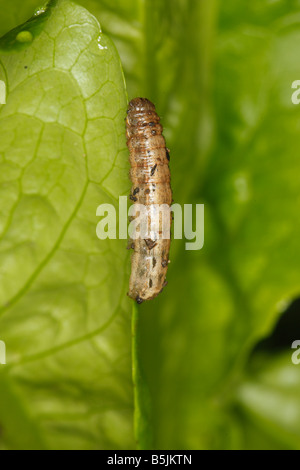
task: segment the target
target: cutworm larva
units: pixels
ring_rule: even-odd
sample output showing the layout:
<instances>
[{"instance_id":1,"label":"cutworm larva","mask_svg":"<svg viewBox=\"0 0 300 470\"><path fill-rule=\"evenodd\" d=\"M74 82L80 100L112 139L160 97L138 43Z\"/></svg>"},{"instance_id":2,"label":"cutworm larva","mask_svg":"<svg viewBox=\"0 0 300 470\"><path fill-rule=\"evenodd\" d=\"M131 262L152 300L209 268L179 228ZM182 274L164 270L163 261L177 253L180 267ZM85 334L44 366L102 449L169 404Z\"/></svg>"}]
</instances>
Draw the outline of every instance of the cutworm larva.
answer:
<instances>
[{"instance_id":1,"label":"cutworm larva","mask_svg":"<svg viewBox=\"0 0 300 470\"><path fill-rule=\"evenodd\" d=\"M166 214L170 221L170 206L172 202L172 193L170 183L169 159L169 151L166 147L165 140L162 134L162 127L154 105L146 98L135 98L129 104L126 122L126 131L127 143L130 153L130 161L131 167L130 174L132 185L130 199L136 204L142 204L147 207L148 220L150 224L155 205L163 205ZM169 260L170 238L162 238L160 224L156 232L151 231L151 238L138 238L131 240L129 246L134 250L131 260L131 272L128 295L139 303L152 299L158 295L166 284L166 276Z\"/></svg>"}]
</instances>

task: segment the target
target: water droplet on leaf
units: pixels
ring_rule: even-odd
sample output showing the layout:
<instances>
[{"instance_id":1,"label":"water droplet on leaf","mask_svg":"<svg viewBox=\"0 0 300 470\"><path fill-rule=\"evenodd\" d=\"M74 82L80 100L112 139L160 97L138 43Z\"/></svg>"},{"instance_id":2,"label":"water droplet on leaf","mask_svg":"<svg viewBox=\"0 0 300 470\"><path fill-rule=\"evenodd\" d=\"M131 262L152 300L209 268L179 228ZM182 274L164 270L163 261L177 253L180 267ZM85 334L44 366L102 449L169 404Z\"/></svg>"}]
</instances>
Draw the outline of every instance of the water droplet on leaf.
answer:
<instances>
[{"instance_id":1,"label":"water droplet on leaf","mask_svg":"<svg viewBox=\"0 0 300 470\"><path fill-rule=\"evenodd\" d=\"M37 7L35 11L34 12L34 16L37 16L45 12L46 10L46 6L40 6L42 7Z\"/></svg>"},{"instance_id":2,"label":"water droplet on leaf","mask_svg":"<svg viewBox=\"0 0 300 470\"><path fill-rule=\"evenodd\" d=\"M32 42L33 38L33 36L31 32L29 31L20 31L16 37L17 42L26 43Z\"/></svg>"}]
</instances>

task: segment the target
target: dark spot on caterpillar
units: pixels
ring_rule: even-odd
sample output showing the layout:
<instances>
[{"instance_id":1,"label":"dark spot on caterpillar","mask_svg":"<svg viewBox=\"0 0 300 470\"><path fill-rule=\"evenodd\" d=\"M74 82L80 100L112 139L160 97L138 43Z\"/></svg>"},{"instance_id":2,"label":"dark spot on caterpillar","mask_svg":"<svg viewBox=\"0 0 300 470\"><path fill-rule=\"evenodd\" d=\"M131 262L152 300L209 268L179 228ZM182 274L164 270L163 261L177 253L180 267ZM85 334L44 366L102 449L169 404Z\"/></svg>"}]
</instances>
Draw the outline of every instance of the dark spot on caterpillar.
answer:
<instances>
[{"instance_id":1,"label":"dark spot on caterpillar","mask_svg":"<svg viewBox=\"0 0 300 470\"><path fill-rule=\"evenodd\" d=\"M168 160L169 162L170 160L170 153L169 149L166 149L166 156Z\"/></svg>"},{"instance_id":2,"label":"dark spot on caterpillar","mask_svg":"<svg viewBox=\"0 0 300 470\"><path fill-rule=\"evenodd\" d=\"M148 149L147 154L150 155L151 153L150 149L149 151Z\"/></svg>"},{"instance_id":3,"label":"dark spot on caterpillar","mask_svg":"<svg viewBox=\"0 0 300 470\"><path fill-rule=\"evenodd\" d=\"M163 268L167 267L168 265L168 260L162 260L161 264Z\"/></svg>"},{"instance_id":4,"label":"dark spot on caterpillar","mask_svg":"<svg viewBox=\"0 0 300 470\"><path fill-rule=\"evenodd\" d=\"M164 288L168 283L165 279L161 290L160 289L160 294L162 292Z\"/></svg>"},{"instance_id":5,"label":"dark spot on caterpillar","mask_svg":"<svg viewBox=\"0 0 300 470\"><path fill-rule=\"evenodd\" d=\"M145 194L150 194L150 190L148 187L145 191Z\"/></svg>"},{"instance_id":6,"label":"dark spot on caterpillar","mask_svg":"<svg viewBox=\"0 0 300 470\"><path fill-rule=\"evenodd\" d=\"M129 197L132 201L136 202L137 200L137 198L135 196L131 195Z\"/></svg>"},{"instance_id":7,"label":"dark spot on caterpillar","mask_svg":"<svg viewBox=\"0 0 300 470\"><path fill-rule=\"evenodd\" d=\"M156 126L155 125L155 122L149 122L149 126L152 127Z\"/></svg>"},{"instance_id":8,"label":"dark spot on caterpillar","mask_svg":"<svg viewBox=\"0 0 300 470\"><path fill-rule=\"evenodd\" d=\"M153 283L152 279L149 279L149 287L152 288Z\"/></svg>"},{"instance_id":9,"label":"dark spot on caterpillar","mask_svg":"<svg viewBox=\"0 0 300 470\"><path fill-rule=\"evenodd\" d=\"M150 239L145 239L145 242L149 250L153 249L157 244L157 242Z\"/></svg>"},{"instance_id":10,"label":"dark spot on caterpillar","mask_svg":"<svg viewBox=\"0 0 300 470\"><path fill-rule=\"evenodd\" d=\"M151 176L153 176L157 167L157 164L155 164L154 167L151 168Z\"/></svg>"},{"instance_id":11,"label":"dark spot on caterpillar","mask_svg":"<svg viewBox=\"0 0 300 470\"><path fill-rule=\"evenodd\" d=\"M133 249L135 248L135 244L132 239L129 239L128 241L127 248L128 250Z\"/></svg>"},{"instance_id":12,"label":"dark spot on caterpillar","mask_svg":"<svg viewBox=\"0 0 300 470\"><path fill-rule=\"evenodd\" d=\"M133 192L133 196L135 196L138 192L139 194L140 189L138 188L139 187L135 188Z\"/></svg>"},{"instance_id":13,"label":"dark spot on caterpillar","mask_svg":"<svg viewBox=\"0 0 300 470\"><path fill-rule=\"evenodd\" d=\"M153 269L155 267L157 262L155 256L152 260Z\"/></svg>"},{"instance_id":14,"label":"dark spot on caterpillar","mask_svg":"<svg viewBox=\"0 0 300 470\"><path fill-rule=\"evenodd\" d=\"M152 130L151 133L152 135L156 135L156 131L154 130Z\"/></svg>"},{"instance_id":15,"label":"dark spot on caterpillar","mask_svg":"<svg viewBox=\"0 0 300 470\"><path fill-rule=\"evenodd\" d=\"M136 302L139 304L143 303L144 300L138 296L136 298Z\"/></svg>"}]
</instances>

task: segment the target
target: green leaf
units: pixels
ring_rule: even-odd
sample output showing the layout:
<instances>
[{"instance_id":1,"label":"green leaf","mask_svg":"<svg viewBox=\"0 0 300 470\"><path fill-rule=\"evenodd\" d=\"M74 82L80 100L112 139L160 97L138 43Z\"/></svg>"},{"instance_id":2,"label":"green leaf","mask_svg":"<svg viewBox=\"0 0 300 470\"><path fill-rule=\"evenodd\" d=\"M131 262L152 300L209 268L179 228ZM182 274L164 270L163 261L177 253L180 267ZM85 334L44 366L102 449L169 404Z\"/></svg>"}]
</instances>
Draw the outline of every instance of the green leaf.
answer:
<instances>
[{"instance_id":1,"label":"green leaf","mask_svg":"<svg viewBox=\"0 0 300 470\"><path fill-rule=\"evenodd\" d=\"M96 236L96 208L103 203L111 203L117 208L119 195L129 191L128 160L124 132L126 101L123 76L116 50L110 39L101 32L98 21L83 8L66 0L50 1L48 9L0 39L1 79L7 81L7 103L0 108L0 187L1 197L0 226L0 337L6 344L7 366L0 366L0 401L1 447L10 449L29 448L71 449L134 448L132 415L133 411L130 353L130 302L126 295L128 271L128 258L125 241L109 240L99 241Z\"/></svg>"},{"instance_id":2,"label":"green leaf","mask_svg":"<svg viewBox=\"0 0 300 470\"><path fill-rule=\"evenodd\" d=\"M200 252L186 252L182 242L173 241L167 287L161 296L140 308L140 336L139 363L144 370L151 390L155 446L160 449L222 449L251 447L253 433L260 436L253 445L269 447L282 446L283 439L270 437L260 422L250 425L246 419L242 424L238 411L236 394L248 369L249 353L260 338L269 334L276 320L290 300L299 294L299 184L296 176L299 172L298 109L291 104L291 83L300 77L299 63L297 56L299 48L298 2L272 2L257 0L248 3L237 1L148 1L108 2L104 0L82 0L95 14L105 18L104 29L116 42L121 57L130 96L144 95L154 101L161 116L171 154L172 183L175 203L205 203L205 248Z\"/></svg>"},{"instance_id":3,"label":"green leaf","mask_svg":"<svg viewBox=\"0 0 300 470\"><path fill-rule=\"evenodd\" d=\"M8 103L1 108L0 170L1 198L0 229L4 234L0 247L1 298L0 337L7 345L7 365L0 368L0 418L3 448L134 448L182 449L298 449L300 401L297 392L297 367L291 364L290 351L275 356L252 352L260 338L270 335L276 322L293 298L299 296L299 167L298 108L291 103L291 84L300 77L298 54L300 46L299 1L181 0L77 0L97 17L105 34L97 47L98 25L89 14L65 0L2 39L0 79L9 81ZM117 55L108 37L114 41L122 61L129 98L144 95L156 104L170 151L174 201L181 204L205 203L205 246L200 252L186 251L184 241L173 240L167 287L159 297L133 311L132 334L132 363L130 356L130 303L126 296L129 261L122 241L99 242L95 237L96 207L102 202L116 203L119 195L128 193L129 185L123 121L126 104L123 80ZM29 0L5 12L0 23L3 33L19 23L32 4ZM294 328L289 330L290 343L296 339ZM21 429L21 435L14 436L15 429Z\"/></svg>"},{"instance_id":4,"label":"green leaf","mask_svg":"<svg viewBox=\"0 0 300 470\"><path fill-rule=\"evenodd\" d=\"M249 435L246 444L248 448L257 449L260 444L261 447L261 434L268 438L267 444L265 443L265 449L269 449L300 450L299 393L299 371L298 367L292 363L292 349L290 353L276 354L271 357L267 355L257 354L251 366L251 370L237 389L236 397L240 410L242 423ZM256 432L249 433L249 429L256 427Z\"/></svg>"}]
</instances>

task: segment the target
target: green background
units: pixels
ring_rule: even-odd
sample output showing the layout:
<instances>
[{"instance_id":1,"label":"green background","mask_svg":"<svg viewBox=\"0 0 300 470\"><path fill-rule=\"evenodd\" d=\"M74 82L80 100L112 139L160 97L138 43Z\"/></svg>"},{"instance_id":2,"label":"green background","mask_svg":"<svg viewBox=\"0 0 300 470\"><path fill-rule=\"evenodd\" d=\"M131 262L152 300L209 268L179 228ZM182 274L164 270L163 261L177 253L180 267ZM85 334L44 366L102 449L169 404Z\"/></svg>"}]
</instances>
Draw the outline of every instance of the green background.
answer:
<instances>
[{"instance_id":1,"label":"green background","mask_svg":"<svg viewBox=\"0 0 300 470\"><path fill-rule=\"evenodd\" d=\"M0 449L300 449L300 368L292 363L291 343L300 337L295 307L288 323L278 323L276 342L272 333L277 322L300 293L299 213L300 203L300 108L292 104L292 83L300 78L300 0L126 0L81 0L77 4L64 0L54 0L25 25L21 26L40 5L34 0L8 2L0 0L0 77L7 85L7 104L0 107L0 339L6 342L7 364L0 366ZM99 241L96 237L96 207L104 202L118 205L118 197L129 193L128 160L124 128L127 100L142 95L155 103L171 153L172 187L176 204L205 204L205 245L201 251L185 251L185 240L172 240L167 287L159 297L136 308L126 296L131 263L124 239Z\"/></svg>"}]
</instances>

